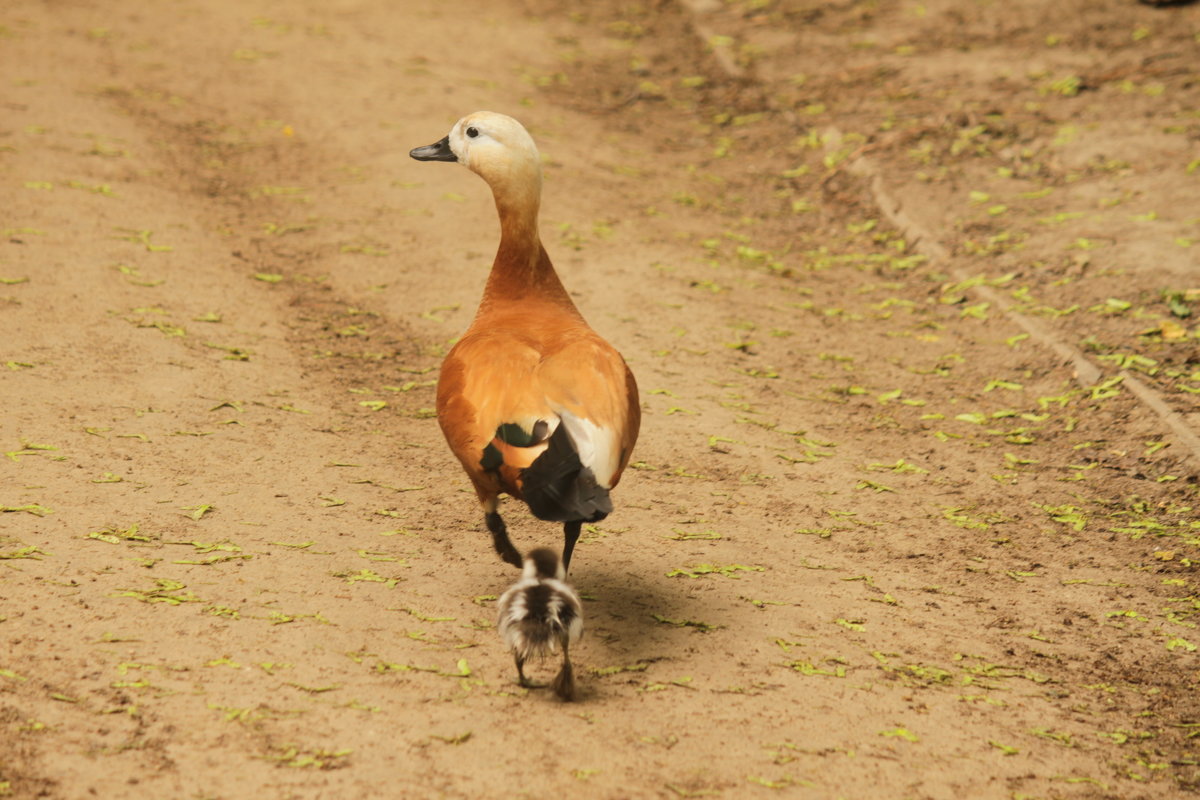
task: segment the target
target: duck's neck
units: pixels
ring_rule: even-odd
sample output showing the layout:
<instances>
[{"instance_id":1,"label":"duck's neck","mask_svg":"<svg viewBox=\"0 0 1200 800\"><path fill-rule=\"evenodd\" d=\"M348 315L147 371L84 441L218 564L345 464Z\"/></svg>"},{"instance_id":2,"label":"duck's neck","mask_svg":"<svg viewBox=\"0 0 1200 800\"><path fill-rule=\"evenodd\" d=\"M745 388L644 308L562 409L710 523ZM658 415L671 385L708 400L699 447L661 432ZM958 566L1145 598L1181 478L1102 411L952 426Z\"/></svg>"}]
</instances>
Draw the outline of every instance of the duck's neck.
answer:
<instances>
[{"instance_id":1,"label":"duck's neck","mask_svg":"<svg viewBox=\"0 0 1200 800\"><path fill-rule=\"evenodd\" d=\"M501 230L501 240L484 293L484 304L489 305L496 300L520 301L534 297L552 299L574 308L541 243L538 228L538 214L540 202L540 175L539 180L526 182L527 188L513 190L509 185L493 186Z\"/></svg>"}]
</instances>

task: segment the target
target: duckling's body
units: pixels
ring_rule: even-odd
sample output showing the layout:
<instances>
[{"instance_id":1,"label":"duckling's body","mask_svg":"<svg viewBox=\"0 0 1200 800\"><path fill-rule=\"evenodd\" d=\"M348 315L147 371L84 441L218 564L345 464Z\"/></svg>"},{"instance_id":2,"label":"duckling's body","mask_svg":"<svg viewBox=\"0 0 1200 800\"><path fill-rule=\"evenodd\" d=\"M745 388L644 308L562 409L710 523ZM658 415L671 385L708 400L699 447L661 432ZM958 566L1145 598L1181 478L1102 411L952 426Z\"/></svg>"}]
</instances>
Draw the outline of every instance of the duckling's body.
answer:
<instances>
[{"instance_id":1,"label":"duckling's body","mask_svg":"<svg viewBox=\"0 0 1200 800\"><path fill-rule=\"evenodd\" d=\"M451 449L461 462L479 497L495 549L508 564L523 566L498 510L501 492L524 501L537 518L564 523L563 566L568 566L583 523L602 520L612 509L610 496L629 460L639 430L640 410L636 381L619 353L588 326L562 285L540 240L537 224L541 187L541 167L537 149L525 129L511 117L478 111L460 120L442 141L410 152L418 160L458 161L482 176L493 190L501 225L501 241L475 319L443 362L437 390L438 420Z\"/></svg>"},{"instance_id":2,"label":"duckling's body","mask_svg":"<svg viewBox=\"0 0 1200 800\"><path fill-rule=\"evenodd\" d=\"M576 697L573 670L569 657L569 647L581 637L583 628L582 607L578 595L565 581L565 571L556 553L546 548L537 548L524 558L522 578L503 594L498 601L498 624L501 637L513 653L521 687L533 687L523 670L525 662L533 657L542 658L562 647L562 665L551 685L557 695L564 700L572 701Z\"/></svg>"}]
</instances>

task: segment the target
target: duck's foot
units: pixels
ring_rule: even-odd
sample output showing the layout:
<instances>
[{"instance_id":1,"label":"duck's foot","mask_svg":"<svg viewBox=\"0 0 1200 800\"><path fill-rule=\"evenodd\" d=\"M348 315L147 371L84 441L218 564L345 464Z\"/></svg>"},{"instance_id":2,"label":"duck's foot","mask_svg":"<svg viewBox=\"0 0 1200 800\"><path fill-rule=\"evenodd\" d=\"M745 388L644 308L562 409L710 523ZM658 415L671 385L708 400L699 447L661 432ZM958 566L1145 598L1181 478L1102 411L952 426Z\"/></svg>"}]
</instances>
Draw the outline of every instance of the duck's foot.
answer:
<instances>
[{"instance_id":1,"label":"duck's foot","mask_svg":"<svg viewBox=\"0 0 1200 800\"><path fill-rule=\"evenodd\" d=\"M558 697L564 701L570 702L576 700L577 696L572 664L564 656L564 661L560 670L553 680L551 686Z\"/></svg>"},{"instance_id":2,"label":"duck's foot","mask_svg":"<svg viewBox=\"0 0 1200 800\"><path fill-rule=\"evenodd\" d=\"M522 688L531 689L540 689L547 688L548 684L541 684L531 681L526 675L523 670L524 659L514 653L514 658L518 674L518 683Z\"/></svg>"}]
</instances>

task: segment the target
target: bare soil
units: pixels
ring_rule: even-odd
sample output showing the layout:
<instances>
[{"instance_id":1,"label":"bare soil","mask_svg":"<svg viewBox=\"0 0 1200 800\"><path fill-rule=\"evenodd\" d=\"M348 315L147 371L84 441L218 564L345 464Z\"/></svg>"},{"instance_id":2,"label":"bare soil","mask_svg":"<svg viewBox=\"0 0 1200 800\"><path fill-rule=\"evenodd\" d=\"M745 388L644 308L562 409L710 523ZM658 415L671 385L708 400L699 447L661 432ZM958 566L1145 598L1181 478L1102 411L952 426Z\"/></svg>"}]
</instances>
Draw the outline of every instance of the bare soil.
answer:
<instances>
[{"instance_id":1,"label":"bare soil","mask_svg":"<svg viewBox=\"0 0 1200 800\"><path fill-rule=\"evenodd\" d=\"M1105 2L610 2L565 11L554 2L96 2L10 3L0 13L0 409L0 798L419 797L1174 798L1200 787L1197 610L1200 347L1200 7ZM472 317L497 238L488 189L465 169L410 161L407 150L439 139L459 116L482 107L515 115L531 129L546 159L542 238L585 316L625 354L643 389L643 434L609 520L586 529L570 576L586 600L578 704L522 688L494 630L494 601L516 575L494 555L476 503L431 414L439 360ZM509 503L506 514L517 547L557 546L561 532Z\"/></svg>"}]
</instances>

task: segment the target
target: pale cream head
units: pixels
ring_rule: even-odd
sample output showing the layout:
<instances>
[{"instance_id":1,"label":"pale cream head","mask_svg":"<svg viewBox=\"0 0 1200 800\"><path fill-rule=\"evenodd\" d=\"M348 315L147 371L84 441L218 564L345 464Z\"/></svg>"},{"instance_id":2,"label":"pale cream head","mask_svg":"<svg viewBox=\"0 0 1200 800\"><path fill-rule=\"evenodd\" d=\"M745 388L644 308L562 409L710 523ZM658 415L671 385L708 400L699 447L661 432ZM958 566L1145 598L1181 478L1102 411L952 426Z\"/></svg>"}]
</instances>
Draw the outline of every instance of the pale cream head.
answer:
<instances>
[{"instance_id":1,"label":"pale cream head","mask_svg":"<svg viewBox=\"0 0 1200 800\"><path fill-rule=\"evenodd\" d=\"M539 153L531 137L521 124L511 117L493 112L477 111L459 120L447 135L436 143L412 149L409 156L420 161L454 161L462 164L481 176L491 187L501 221L502 237L498 259L506 250L511 251L506 257L536 265L542 252L536 226L542 186L542 173Z\"/></svg>"},{"instance_id":2,"label":"pale cream head","mask_svg":"<svg viewBox=\"0 0 1200 800\"><path fill-rule=\"evenodd\" d=\"M512 189L540 189L541 179L540 155L531 136L517 120L505 115L488 111L477 111L459 120L448 134L449 146L459 162L481 176L494 188L501 186Z\"/></svg>"}]
</instances>

